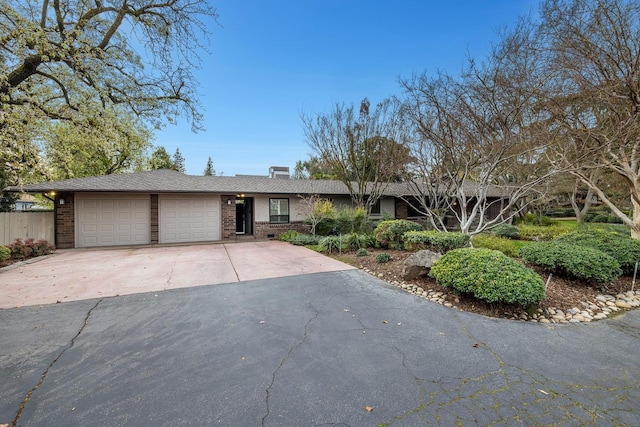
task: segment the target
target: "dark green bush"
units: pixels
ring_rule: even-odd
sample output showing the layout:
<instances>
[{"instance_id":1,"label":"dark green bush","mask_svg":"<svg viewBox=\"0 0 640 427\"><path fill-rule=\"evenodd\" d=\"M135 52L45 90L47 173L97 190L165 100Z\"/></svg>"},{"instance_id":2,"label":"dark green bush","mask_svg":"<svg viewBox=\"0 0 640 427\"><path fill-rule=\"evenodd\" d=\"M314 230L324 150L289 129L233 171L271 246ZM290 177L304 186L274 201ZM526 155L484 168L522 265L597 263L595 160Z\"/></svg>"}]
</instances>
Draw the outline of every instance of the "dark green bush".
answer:
<instances>
[{"instance_id":1,"label":"dark green bush","mask_svg":"<svg viewBox=\"0 0 640 427\"><path fill-rule=\"evenodd\" d=\"M389 220L387 221L381 221L374 230L375 237L382 247L387 247L397 249L402 249L402 245L403 243L402 238L405 233L409 231L420 231L424 228L418 223L406 220Z\"/></svg>"},{"instance_id":2,"label":"dark green bush","mask_svg":"<svg viewBox=\"0 0 640 427\"><path fill-rule=\"evenodd\" d=\"M356 256L359 257L367 256L368 254L367 250L365 248L361 248L356 251Z\"/></svg>"},{"instance_id":3,"label":"dark green bush","mask_svg":"<svg viewBox=\"0 0 640 427\"><path fill-rule=\"evenodd\" d=\"M616 259L625 274L631 274L634 269L636 261L640 261L640 241L633 239L628 235L615 232L596 229L589 229L587 230L579 230L566 234L555 239L558 242L590 247L597 249L607 254Z\"/></svg>"},{"instance_id":4,"label":"dark green bush","mask_svg":"<svg viewBox=\"0 0 640 427\"><path fill-rule=\"evenodd\" d=\"M526 262L539 266L550 272L565 276L594 281L598 283L609 283L618 277L622 272L620 265L614 258L599 250L590 247L552 241L553 242L534 242L520 249L519 254Z\"/></svg>"},{"instance_id":5,"label":"dark green bush","mask_svg":"<svg viewBox=\"0 0 640 427\"><path fill-rule=\"evenodd\" d=\"M295 245L304 246L317 245L322 236L316 236L308 234L297 233L290 242Z\"/></svg>"},{"instance_id":6,"label":"dark green bush","mask_svg":"<svg viewBox=\"0 0 640 427\"><path fill-rule=\"evenodd\" d=\"M598 214L593 217L592 222L603 223L607 223L608 221L609 215L607 214Z\"/></svg>"},{"instance_id":7,"label":"dark green bush","mask_svg":"<svg viewBox=\"0 0 640 427\"><path fill-rule=\"evenodd\" d=\"M499 237L507 238L512 239L519 239L520 235L519 230L516 226L509 224L503 223L499 224L491 229L491 232L495 235Z\"/></svg>"},{"instance_id":8,"label":"dark green bush","mask_svg":"<svg viewBox=\"0 0 640 427\"><path fill-rule=\"evenodd\" d=\"M433 231L408 231L403 236L403 241L406 248L411 250L422 249L427 249L435 252L444 253L451 250L467 246L470 239L469 235L458 232L444 232L432 230Z\"/></svg>"},{"instance_id":9,"label":"dark green bush","mask_svg":"<svg viewBox=\"0 0 640 427\"><path fill-rule=\"evenodd\" d=\"M607 223L620 224L624 223L623 222L621 218L616 215L612 215L609 215L607 219Z\"/></svg>"},{"instance_id":10,"label":"dark green bush","mask_svg":"<svg viewBox=\"0 0 640 427\"><path fill-rule=\"evenodd\" d=\"M390 261L391 259L390 255L386 253L382 252L384 253L378 253L375 258L375 261L379 263L386 263Z\"/></svg>"},{"instance_id":11,"label":"dark green bush","mask_svg":"<svg viewBox=\"0 0 640 427\"><path fill-rule=\"evenodd\" d=\"M548 226L552 225L556 222L550 218L546 216L538 216L532 213L528 213L524 216L519 218L514 218L514 222L519 225L527 225Z\"/></svg>"},{"instance_id":12,"label":"dark green bush","mask_svg":"<svg viewBox=\"0 0 640 427\"><path fill-rule=\"evenodd\" d=\"M462 293L471 295L478 299L492 303L497 302L511 303L521 305L538 304L545 296L543 281L539 275L515 260L498 251L487 249L462 248L447 252L430 270L429 275L445 288L450 288Z\"/></svg>"},{"instance_id":13,"label":"dark green bush","mask_svg":"<svg viewBox=\"0 0 640 427\"><path fill-rule=\"evenodd\" d=\"M10 258L11 256L11 250L5 246L1 245L0 246L0 262L2 262Z\"/></svg>"},{"instance_id":14,"label":"dark green bush","mask_svg":"<svg viewBox=\"0 0 640 427\"><path fill-rule=\"evenodd\" d=\"M297 231L293 230L289 230L279 235L279 240L282 241L288 242L292 242L294 239L299 233Z\"/></svg>"}]
</instances>

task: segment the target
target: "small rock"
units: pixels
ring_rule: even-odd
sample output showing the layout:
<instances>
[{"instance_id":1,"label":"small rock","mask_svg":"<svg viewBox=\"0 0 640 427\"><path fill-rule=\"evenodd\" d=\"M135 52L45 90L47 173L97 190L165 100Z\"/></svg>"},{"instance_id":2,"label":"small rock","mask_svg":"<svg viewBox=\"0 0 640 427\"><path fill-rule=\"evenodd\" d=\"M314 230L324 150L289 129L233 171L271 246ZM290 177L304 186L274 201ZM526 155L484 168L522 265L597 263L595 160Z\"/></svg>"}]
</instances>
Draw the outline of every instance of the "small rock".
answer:
<instances>
[{"instance_id":1,"label":"small rock","mask_svg":"<svg viewBox=\"0 0 640 427\"><path fill-rule=\"evenodd\" d=\"M615 303L616 307L628 309L631 308L631 305L627 302L623 300L617 300Z\"/></svg>"},{"instance_id":2,"label":"small rock","mask_svg":"<svg viewBox=\"0 0 640 427\"><path fill-rule=\"evenodd\" d=\"M539 319L539 322L542 323L552 323L546 318L543 318Z\"/></svg>"}]
</instances>

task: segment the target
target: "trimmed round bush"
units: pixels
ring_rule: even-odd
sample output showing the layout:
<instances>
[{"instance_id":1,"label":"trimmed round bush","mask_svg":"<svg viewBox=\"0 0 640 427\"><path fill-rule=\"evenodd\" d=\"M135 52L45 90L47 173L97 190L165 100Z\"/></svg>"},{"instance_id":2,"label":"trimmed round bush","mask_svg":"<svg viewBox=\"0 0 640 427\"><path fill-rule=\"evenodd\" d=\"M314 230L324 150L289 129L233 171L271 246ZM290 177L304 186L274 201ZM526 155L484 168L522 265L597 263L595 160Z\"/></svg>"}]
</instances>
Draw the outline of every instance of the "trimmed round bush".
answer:
<instances>
[{"instance_id":1,"label":"trimmed round bush","mask_svg":"<svg viewBox=\"0 0 640 427\"><path fill-rule=\"evenodd\" d=\"M552 241L553 242L535 242L520 249L519 254L526 262L539 266L550 272L565 276L594 281L598 283L607 283L612 281L622 274L619 263L614 258L599 250L590 247Z\"/></svg>"},{"instance_id":2,"label":"trimmed round bush","mask_svg":"<svg viewBox=\"0 0 640 427\"><path fill-rule=\"evenodd\" d=\"M365 248L361 248L356 251L356 256L359 257L367 256L368 254L367 250Z\"/></svg>"},{"instance_id":3,"label":"trimmed round bush","mask_svg":"<svg viewBox=\"0 0 640 427\"><path fill-rule=\"evenodd\" d=\"M512 239L519 239L520 235L519 230L516 226L510 224L502 223L492 228L491 231L495 236Z\"/></svg>"},{"instance_id":4,"label":"trimmed round bush","mask_svg":"<svg viewBox=\"0 0 640 427\"><path fill-rule=\"evenodd\" d=\"M386 263L390 261L391 259L390 255L386 253L378 253L375 258L375 261L379 263Z\"/></svg>"},{"instance_id":5,"label":"trimmed round bush","mask_svg":"<svg viewBox=\"0 0 640 427\"><path fill-rule=\"evenodd\" d=\"M451 250L464 247L468 245L470 240L470 236L459 232L445 232L432 230L430 231L408 231L402 236L405 248L412 250L423 249L431 250L435 252L445 253Z\"/></svg>"},{"instance_id":6,"label":"trimmed round bush","mask_svg":"<svg viewBox=\"0 0 640 427\"><path fill-rule=\"evenodd\" d=\"M374 234L377 242L379 242L382 247L387 247L395 249L401 249L403 245L402 236L409 231L419 231L423 230L423 226L421 224L407 220L389 220L385 221L381 221L374 230Z\"/></svg>"},{"instance_id":7,"label":"trimmed round bush","mask_svg":"<svg viewBox=\"0 0 640 427\"><path fill-rule=\"evenodd\" d=\"M498 251L481 248L460 248L448 252L430 268L429 275L445 288L450 288L462 293L471 295L478 299L491 303L499 302L523 305L538 304L545 296L543 280L537 273L515 260Z\"/></svg>"},{"instance_id":8,"label":"trimmed round bush","mask_svg":"<svg viewBox=\"0 0 640 427\"><path fill-rule=\"evenodd\" d=\"M561 236L555 239L556 242L572 244L579 246L595 248L609 255L617 260L624 274L632 274L634 270L636 261L640 261L640 241L634 239L627 235L609 231L592 229L575 231Z\"/></svg>"}]
</instances>

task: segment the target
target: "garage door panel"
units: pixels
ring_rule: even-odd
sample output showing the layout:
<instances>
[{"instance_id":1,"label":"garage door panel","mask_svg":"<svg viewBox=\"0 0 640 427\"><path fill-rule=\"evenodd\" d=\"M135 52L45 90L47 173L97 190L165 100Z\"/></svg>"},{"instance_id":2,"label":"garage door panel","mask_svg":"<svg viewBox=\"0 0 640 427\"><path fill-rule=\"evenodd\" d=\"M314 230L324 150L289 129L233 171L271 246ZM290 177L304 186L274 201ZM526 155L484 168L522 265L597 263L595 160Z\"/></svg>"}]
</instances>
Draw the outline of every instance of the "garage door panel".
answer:
<instances>
[{"instance_id":1,"label":"garage door panel","mask_svg":"<svg viewBox=\"0 0 640 427\"><path fill-rule=\"evenodd\" d=\"M215 196L173 195L160 195L159 200L159 243L211 241L220 240L221 231L220 210L220 200Z\"/></svg>"},{"instance_id":2,"label":"garage door panel","mask_svg":"<svg viewBox=\"0 0 640 427\"><path fill-rule=\"evenodd\" d=\"M76 195L76 215L78 219L77 230L77 247L109 246L150 243L150 195L96 194L87 193Z\"/></svg>"}]
</instances>

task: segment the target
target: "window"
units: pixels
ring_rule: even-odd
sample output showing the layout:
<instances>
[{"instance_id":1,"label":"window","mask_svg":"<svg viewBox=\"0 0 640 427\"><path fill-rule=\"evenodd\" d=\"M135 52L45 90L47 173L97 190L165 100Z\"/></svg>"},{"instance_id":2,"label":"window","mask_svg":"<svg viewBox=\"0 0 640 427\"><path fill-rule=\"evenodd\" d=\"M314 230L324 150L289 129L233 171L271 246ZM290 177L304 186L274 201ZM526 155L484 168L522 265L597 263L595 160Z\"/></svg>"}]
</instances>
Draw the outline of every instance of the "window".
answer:
<instances>
[{"instance_id":1,"label":"window","mask_svg":"<svg viewBox=\"0 0 640 427\"><path fill-rule=\"evenodd\" d=\"M269 209L270 223L276 224L289 223L289 199L269 199Z\"/></svg>"},{"instance_id":2,"label":"window","mask_svg":"<svg viewBox=\"0 0 640 427\"><path fill-rule=\"evenodd\" d=\"M377 215L375 214L379 215L381 212L381 203L380 199L377 199L375 203L370 206L370 214Z\"/></svg>"}]
</instances>

